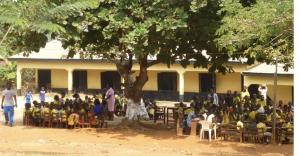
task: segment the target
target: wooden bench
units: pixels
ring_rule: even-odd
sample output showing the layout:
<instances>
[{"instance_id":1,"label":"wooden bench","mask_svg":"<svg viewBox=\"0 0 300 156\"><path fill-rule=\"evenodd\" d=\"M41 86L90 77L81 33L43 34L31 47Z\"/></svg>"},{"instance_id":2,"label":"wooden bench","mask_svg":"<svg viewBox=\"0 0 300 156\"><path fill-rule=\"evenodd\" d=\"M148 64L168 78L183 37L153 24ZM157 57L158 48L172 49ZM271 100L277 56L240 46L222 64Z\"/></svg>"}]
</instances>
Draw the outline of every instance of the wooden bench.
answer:
<instances>
[{"instance_id":1,"label":"wooden bench","mask_svg":"<svg viewBox=\"0 0 300 156\"><path fill-rule=\"evenodd\" d=\"M226 140L231 137L237 137L241 140L239 141L242 142L242 132L241 130L237 130L237 128L235 124L221 124L220 126L219 124L220 130L220 134L222 138L223 135L224 139L225 140Z\"/></svg>"}]
</instances>

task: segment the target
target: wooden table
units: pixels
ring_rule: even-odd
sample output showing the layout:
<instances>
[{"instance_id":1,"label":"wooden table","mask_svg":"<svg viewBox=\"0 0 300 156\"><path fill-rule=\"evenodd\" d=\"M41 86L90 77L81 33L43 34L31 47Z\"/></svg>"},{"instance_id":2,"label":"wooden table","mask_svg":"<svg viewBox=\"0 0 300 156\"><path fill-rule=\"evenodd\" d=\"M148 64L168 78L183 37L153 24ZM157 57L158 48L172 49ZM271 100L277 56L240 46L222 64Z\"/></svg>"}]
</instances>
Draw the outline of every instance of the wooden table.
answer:
<instances>
[{"instance_id":1,"label":"wooden table","mask_svg":"<svg viewBox=\"0 0 300 156\"><path fill-rule=\"evenodd\" d=\"M197 128L199 121L198 119L193 119L191 125L191 130L190 135L196 136L197 134Z\"/></svg>"},{"instance_id":2,"label":"wooden table","mask_svg":"<svg viewBox=\"0 0 300 156\"><path fill-rule=\"evenodd\" d=\"M166 113L166 106L160 106L162 107L157 107L155 108L154 117L154 123L156 123L158 116L157 115L157 109L162 109L162 112L158 112L160 113L164 113L162 114L158 114L159 115L163 115L163 122L165 125Z\"/></svg>"},{"instance_id":3,"label":"wooden table","mask_svg":"<svg viewBox=\"0 0 300 156\"><path fill-rule=\"evenodd\" d=\"M173 116L174 114L176 109L179 109L176 107L168 107L166 108L166 112L167 118L166 116L167 120L167 125L170 123L168 122L173 120L169 120L169 110L172 110ZM176 124L176 120L178 119L174 119L174 123Z\"/></svg>"}]
</instances>

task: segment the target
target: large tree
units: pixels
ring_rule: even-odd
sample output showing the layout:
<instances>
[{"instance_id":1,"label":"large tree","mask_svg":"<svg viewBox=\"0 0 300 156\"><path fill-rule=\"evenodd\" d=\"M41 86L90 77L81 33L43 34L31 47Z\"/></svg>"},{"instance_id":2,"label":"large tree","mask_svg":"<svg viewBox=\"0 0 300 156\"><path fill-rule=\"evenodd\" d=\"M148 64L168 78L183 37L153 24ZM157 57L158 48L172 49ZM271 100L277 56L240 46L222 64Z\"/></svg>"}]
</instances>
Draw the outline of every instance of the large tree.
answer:
<instances>
[{"instance_id":1,"label":"large tree","mask_svg":"<svg viewBox=\"0 0 300 156\"><path fill-rule=\"evenodd\" d=\"M177 60L184 66L190 64L190 59L196 59L194 66L208 68L209 60L204 54L203 50L213 53L217 50L216 46L213 42L213 37L218 25L219 15L216 14L220 3L216 0L193 0L189 1L171 0L119 0L115 1L109 0L100 1L98 8L88 9L78 14L70 16L61 23L65 28L66 32L60 35L64 46L70 50L69 57L77 53L86 58L102 58L114 62L122 78L124 77L125 95L131 102L132 106L138 106L142 93L142 88L148 80L147 71L149 67L158 63L165 63L169 65L173 63ZM212 56L211 58L213 70L226 71L222 63L227 61L229 57L223 58ZM134 63L139 63L139 71L138 76L134 78L132 68ZM136 118L137 114L131 114L129 119ZM148 60L151 56L157 58L154 60Z\"/></svg>"},{"instance_id":2,"label":"large tree","mask_svg":"<svg viewBox=\"0 0 300 156\"><path fill-rule=\"evenodd\" d=\"M293 56L293 27L292 0L272 0L268 1L260 0L191 0L187 1L177 0L87 0L19 0L13 3L9 0L5 0L6 4L1 2L0 8L8 4L7 10L0 15L1 28L13 29L12 34L18 38L12 42L24 52L38 51L39 47L44 46L49 37L54 37L63 41L63 46L70 49L69 58L78 52L82 58L102 58L116 63L118 71L124 79L125 95L131 100L133 105L138 105L142 94L142 88L148 79L147 70L150 66L159 63L171 64L178 60L184 67L190 64L193 58L193 66L207 68L212 72L217 71L225 73L231 71L229 66L223 65L230 59L248 58L248 63L252 64L256 60L263 62L271 63L274 55L281 54L280 61L291 67ZM140 68L138 76L133 79L132 63L138 63ZM23 12L17 8L29 9L29 14ZM155 56L157 60L148 60L148 56ZM131 114L134 119L137 114ZM10 8L16 8L12 12Z\"/></svg>"},{"instance_id":3,"label":"large tree","mask_svg":"<svg viewBox=\"0 0 300 156\"><path fill-rule=\"evenodd\" d=\"M293 37L294 33L293 26L293 0L224 0L221 4L222 8L219 10L219 14L223 16L221 26L217 31L215 40L220 50L225 51L233 57L238 57L243 56L253 60L274 64L275 62L275 57L277 57L279 63L283 63L286 70L291 67L293 67L293 52L294 41Z\"/></svg>"}]
</instances>

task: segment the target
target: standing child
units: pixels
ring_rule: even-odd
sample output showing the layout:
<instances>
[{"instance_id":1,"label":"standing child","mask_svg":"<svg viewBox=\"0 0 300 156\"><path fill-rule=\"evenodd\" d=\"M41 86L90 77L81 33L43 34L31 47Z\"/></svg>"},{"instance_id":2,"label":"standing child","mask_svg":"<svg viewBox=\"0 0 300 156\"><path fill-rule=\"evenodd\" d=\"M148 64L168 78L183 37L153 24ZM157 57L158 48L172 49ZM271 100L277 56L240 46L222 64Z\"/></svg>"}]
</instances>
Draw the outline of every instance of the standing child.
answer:
<instances>
[{"instance_id":1,"label":"standing child","mask_svg":"<svg viewBox=\"0 0 300 156\"><path fill-rule=\"evenodd\" d=\"M33 100L33 98L32 93L29 89L25 95L24 100L25 98L25 109L28 110L31 108L31 100Z\"/></svg>"},{"instance_id":2,"label":"standing child","mask_svg":"<svg viewBox=\"0 0 300 156\"><path fill-rule=\"evenodd\" d=\"M45 87L41 87L41 89L39 95L40 102L43 107L45 106L45 104L46 92L44 88Z\"/></svg>"}]
</instances>

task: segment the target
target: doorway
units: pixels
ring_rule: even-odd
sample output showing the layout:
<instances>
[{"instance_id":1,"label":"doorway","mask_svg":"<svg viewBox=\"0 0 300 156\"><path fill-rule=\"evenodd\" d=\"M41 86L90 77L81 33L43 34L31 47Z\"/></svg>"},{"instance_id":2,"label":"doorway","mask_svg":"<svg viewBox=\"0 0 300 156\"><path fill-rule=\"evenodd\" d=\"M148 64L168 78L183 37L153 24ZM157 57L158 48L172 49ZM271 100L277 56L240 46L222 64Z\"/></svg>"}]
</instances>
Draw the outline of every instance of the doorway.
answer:
<instances>
[{"instance_id":1,"label":"doorway","mask_svg":"<svg viewBox=\"0 0 300 156\"><path fill-rule=\"evenodd\" d=\"M87 89L87 71L85 70L74 70L73 73L73 89L79 91L86 91Z\"/></svg>"},{"instance_id":2,"label":"doorway","mask_svg":"<svg viewBox=\"0 0 300 156\"><path fill-rule=\"evenodd\" d=\"M38 70L38 89L40 90L42 86L43 88L44 86L45 90L51 89L51 70Z\"/></svg>"}]
</instances>

